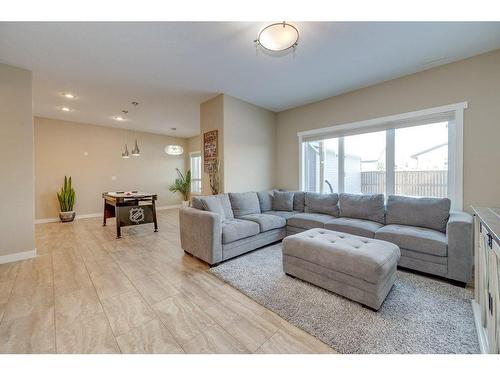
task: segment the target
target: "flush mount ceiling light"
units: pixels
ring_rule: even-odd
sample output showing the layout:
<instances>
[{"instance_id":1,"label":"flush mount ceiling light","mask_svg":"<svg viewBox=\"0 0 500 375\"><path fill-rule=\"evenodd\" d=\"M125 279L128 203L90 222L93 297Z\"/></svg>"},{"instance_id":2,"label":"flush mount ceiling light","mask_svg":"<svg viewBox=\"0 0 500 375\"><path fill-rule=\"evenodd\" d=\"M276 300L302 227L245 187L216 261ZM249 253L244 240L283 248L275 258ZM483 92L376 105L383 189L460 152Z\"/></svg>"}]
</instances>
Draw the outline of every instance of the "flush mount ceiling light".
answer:
<instances>
[{"instance_id":1,"label":"flush mount ceiling light","mask_svg":"<svg viewBox=\"0 0 500 375\"><path fill-rule=\"evenodd\" d=\"M65 107L60 107L59 109L64 112L71 112L72 110L71 108L67 107L63 106Z\"/></svg>"},{"instance_id":2,"label":"flush mount ceiling light","mask_svg":"<svg viewBox=\"0 0 500 375\"><path fill-rule=\"evenodd\" d=\"M60 96L62 96L68 99L76 99L76 96L70 93L66 93L64 92L60 94L62 95Z\"/></svg>"},{"instance_id":3,"label":"flush mount ceiling light","mask_svg":"<svg viewBox=\"0 0 500 375\"><path fill-rule=\"evenodd\" d=\"M284 22L271 24L265 27L260 31L256 40L254 40L256 47L261 47L265 50L273 52L282 52L298 46L299 32L296 27L283 21Z\"/></svg>"}]
</instances>

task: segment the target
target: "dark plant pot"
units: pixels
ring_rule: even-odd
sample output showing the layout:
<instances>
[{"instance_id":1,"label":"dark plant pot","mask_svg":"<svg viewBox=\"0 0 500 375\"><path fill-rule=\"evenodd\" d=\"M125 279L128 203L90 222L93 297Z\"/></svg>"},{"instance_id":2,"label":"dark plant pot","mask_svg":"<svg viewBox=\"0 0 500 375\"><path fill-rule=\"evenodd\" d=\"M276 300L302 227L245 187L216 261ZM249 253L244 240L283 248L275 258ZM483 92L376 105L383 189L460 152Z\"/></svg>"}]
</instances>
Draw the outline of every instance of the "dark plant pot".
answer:
<instances>
[{"instance_id":1,"label":"dark plant pot","mask_svg":"<svg viewBox=\"0 0 500 375\"><path fill-rule=\"evenodd\" d=\"M75 211L67 211L65 212L60 212L59 215L61 221L64 222L70 222L74 220L76 214Z\"/></svg>"}]
</instances>

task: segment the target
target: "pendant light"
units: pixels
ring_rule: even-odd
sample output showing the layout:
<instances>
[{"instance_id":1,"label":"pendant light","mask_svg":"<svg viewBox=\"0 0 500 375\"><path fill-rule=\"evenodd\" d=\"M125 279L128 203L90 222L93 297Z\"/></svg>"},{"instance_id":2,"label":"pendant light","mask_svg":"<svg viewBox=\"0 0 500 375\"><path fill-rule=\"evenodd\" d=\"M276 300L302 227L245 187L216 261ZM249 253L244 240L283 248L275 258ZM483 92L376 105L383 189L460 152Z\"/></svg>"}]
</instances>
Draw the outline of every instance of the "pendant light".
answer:
<instances>
[{"instance_id":1,"label":"pendant light","mask_svg":"<svg viewBox=\"0 0 500 375\"><path fill-rule=\"evenodd\" d=\"M138 147L137 139L135 139L135 145L131 153L134 156L140 156L140 151Z\"/></svg>"},{"instance_id":2,"label":"pendant light","mask_svg":"<svg viewBox=\"0 0 500 375\"><path fill-rule=\"evenodd\" d=\"M182 155L184 150L183 151L183 147L179 145L167 145L165 148L165 152L169 155Z\"/></svg>"},{"instance_id":3,"label":"pendant light","mask_svg":"<svg viewBox=\"0 0 500 375\"><path fill-rule=\"evenodd\" d=\"M182 146L177 144L170 144L165 147L165 153L169 155L173 155L175 156L182 155L184 151L184 150ZM176 130L176 128L171 128L171 130L175 132Z\"/></svg>"},{"instance_id":4,"label":"pendant light","mask_svg":"<svg viewBox=\"0 0 500 375\"><path fill-rule=\"evenodd\" d=\"M128 115L129 111L125 109L121 111L123 115L124 116L114 116L113 118L118 121L125 121L129 120L125 117ZM135 140L134 147L131 152L132 156L140 156L140 150L138 146L137 137ZM127 143L125 143L125 146L124 151L122 154L122 158L126 159L131 157L130 156L128 149ZM134 100L131 104L136 108L139 104L139 102L135 101ZM125 135L127 141L127 136L129 132L127 129Z\"/></svg>"},{"instance_id":5,"label":"pendant light","mask_svg":"<svg viewBox=\"0 0 500 375\"><path fill-rule=\"evenodd\" d=\"M128 148L126 143L125 145L125 150L122 154L122 158L126 159L130 157L129 154Z\"/></svg>"}]
</instances>

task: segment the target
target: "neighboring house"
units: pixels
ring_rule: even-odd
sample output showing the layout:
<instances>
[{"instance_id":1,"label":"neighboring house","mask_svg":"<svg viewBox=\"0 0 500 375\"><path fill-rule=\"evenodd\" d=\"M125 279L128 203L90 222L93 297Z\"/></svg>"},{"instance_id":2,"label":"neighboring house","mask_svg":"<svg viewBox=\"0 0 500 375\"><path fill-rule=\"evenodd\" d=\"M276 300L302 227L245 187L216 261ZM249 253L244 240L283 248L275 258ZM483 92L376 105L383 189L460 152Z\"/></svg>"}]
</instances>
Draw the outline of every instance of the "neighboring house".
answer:
<instances>
[{"instance_id":1,"label":"neighboring house","mask_svg":"<svg viewBox=\"0 0 500 375\"><path fill-rule=\"evenodd\" d=\"M448 170L448 143L442 143L437 145L430 148L424 150L418 153L411 155L410 163L411 165L405 166L405 169L424 170Z\"/></svg>"}]
</instances>

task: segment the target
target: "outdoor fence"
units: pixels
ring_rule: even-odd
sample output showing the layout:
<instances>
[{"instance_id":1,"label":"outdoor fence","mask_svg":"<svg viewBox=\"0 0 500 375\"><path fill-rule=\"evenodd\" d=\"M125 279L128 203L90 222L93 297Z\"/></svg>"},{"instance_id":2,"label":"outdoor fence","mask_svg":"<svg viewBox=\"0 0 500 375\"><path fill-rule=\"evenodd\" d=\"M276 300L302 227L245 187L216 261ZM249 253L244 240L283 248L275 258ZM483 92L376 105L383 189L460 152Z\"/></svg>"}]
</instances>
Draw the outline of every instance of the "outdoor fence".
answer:
<instances>
[{"instance_id":1,"label":"outdoor fence","mask_svg":"<svg viewBox=\"0 0 500 375\"><path fill-rule=\"evenodd\" d=\"M437 171L395 171L395 194L415 196L447 197L447 170L439 170ZM385 192L385 172L375 171L373 172L361 172L361 187L362 193L372 193Z\"/></svg>"}]
</instances>

